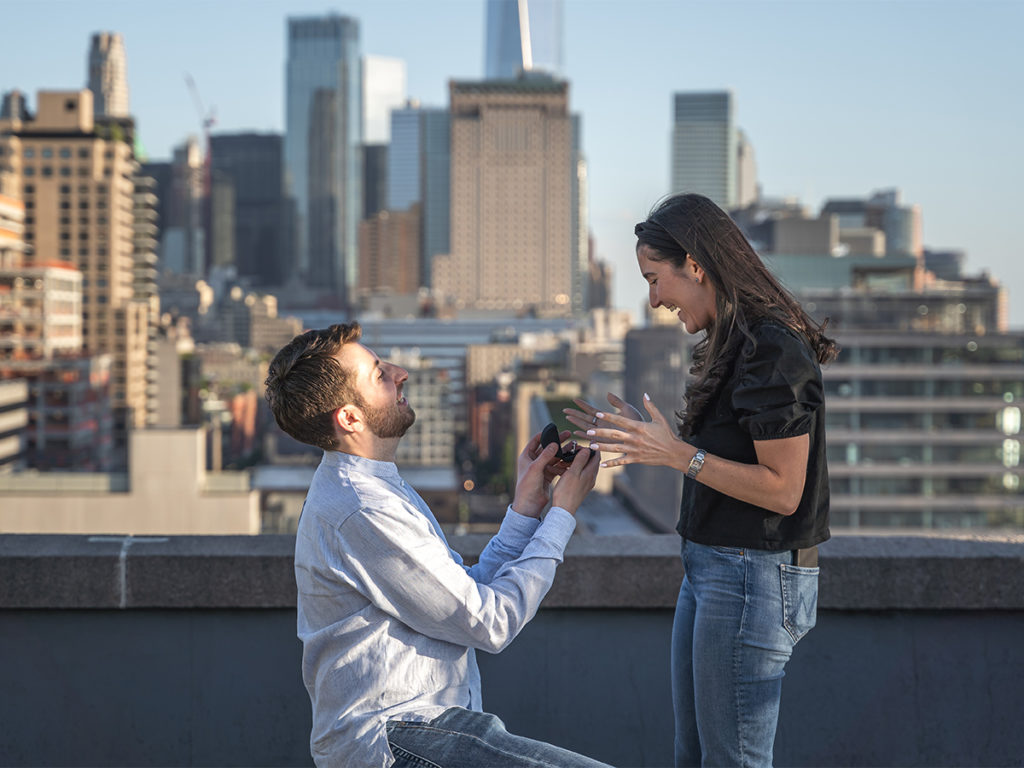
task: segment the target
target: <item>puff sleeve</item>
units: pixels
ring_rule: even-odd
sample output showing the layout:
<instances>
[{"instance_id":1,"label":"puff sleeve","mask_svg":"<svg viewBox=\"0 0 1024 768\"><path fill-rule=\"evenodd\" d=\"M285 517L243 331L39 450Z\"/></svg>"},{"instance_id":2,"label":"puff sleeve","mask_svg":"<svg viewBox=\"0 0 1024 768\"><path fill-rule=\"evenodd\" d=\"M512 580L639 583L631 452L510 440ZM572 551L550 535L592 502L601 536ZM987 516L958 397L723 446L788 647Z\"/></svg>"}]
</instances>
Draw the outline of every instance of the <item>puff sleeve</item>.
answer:
<instances>
[{"instance_id":1,"label":"puff sleeve","mask_svg":"<svg viewBox=\"0 0 1024 768\"><path fill-rule=\"evenodd\" d=\"M764 323L753 330L754 340L748 340L742 350L737 364L736 385L733 393L732 404L742 428L748 432L753 440L781 439L801 435L810 431L814 414L824 403L820 368L810 347L803 337L790 329L773 323Z\"/></svg>"}]
</instances>

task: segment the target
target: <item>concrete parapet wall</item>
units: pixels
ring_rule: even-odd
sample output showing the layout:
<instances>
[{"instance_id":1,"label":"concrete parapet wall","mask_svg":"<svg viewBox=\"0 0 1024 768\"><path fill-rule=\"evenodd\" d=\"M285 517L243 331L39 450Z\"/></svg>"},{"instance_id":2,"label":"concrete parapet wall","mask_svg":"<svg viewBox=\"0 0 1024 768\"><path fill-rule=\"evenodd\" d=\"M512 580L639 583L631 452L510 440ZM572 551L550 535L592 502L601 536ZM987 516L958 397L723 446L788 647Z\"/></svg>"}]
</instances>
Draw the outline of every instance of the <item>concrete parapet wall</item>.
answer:
<instances>
[{"instance_id":1,"label":"concrete parapet wall","mask_svg":"<svg viewBox=\"0 0 1024 768\"><path fill-rule=\"evenodd\" d=\"M0 608L66 609L149 608L295 608L293 566L293 535L140 537L36 535L0 535ZM820 610L1024 610L1024 533L917 533L913 534L839 535L819 547L822 568L819 603ZM677 534L638 536L578 536L572 540L542 609L565 608L633 609L674 609L682 574ZM471 563L489 539L486 535L451 536L450 544Z\"/></svg>"},{"instance_id":2,"label":"concrete parapet wall","mask_svg":"<svg viewBox=\"0 0 1024 768\"><path fill-rule=\"evenodd\" d=\"M142 537L1 535L0 545L0 765L308 765L309 701L300 679L301 647L295 636L293 536ZM1024 706L1024 534L904 535L838 535L821 549L822 576L818 626L799 644L787 671L775 757L777 765L1017 765L1024 754L1024 732L1018 725ZM496 656L479 653L486 708L502 717L511 730L569 747L619 766L662 766L671 764L671 705L668 667L672 612L681 574L676 535L635 537L576 537L540 612L508 650ZM452 545L471 560L486 537L452 538Z\"/></svg>"}]
</instances>

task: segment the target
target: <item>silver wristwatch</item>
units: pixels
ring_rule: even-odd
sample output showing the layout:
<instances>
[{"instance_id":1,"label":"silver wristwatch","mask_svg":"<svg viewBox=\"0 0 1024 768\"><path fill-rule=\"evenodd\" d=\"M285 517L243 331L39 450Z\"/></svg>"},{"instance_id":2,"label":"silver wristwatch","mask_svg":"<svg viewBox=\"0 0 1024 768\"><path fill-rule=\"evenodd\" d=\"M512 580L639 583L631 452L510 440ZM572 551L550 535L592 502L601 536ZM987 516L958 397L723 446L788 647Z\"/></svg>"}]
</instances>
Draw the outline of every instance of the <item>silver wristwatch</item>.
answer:
<instances>
[{"instance_id":1,"label":"silver wristwatch","mask_svg":"<svg viewBox=\"0 0 1024 768\"><path fill-rule=\"evenodd\" d=\"M686 474L686 478L694 479L701 470L705 462L706 452L704 449L698 449L689 464Z\"/></svg>"}]
</instances>

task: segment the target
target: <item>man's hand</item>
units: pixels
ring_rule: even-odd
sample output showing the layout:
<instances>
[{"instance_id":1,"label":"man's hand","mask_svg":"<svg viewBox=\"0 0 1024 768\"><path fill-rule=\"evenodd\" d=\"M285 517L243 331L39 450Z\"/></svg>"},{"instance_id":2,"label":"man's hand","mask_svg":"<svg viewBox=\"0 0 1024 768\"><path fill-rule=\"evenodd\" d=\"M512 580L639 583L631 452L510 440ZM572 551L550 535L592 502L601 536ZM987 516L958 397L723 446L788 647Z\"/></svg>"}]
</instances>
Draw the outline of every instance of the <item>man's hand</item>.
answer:
<instances>
[{"instance_id":1,"label":"man's hand","mask_svg":"<svg viewBox=\"0 0 1024 768\"><path fill-rule=\"evenodd\" d=\"M530 440L517 459L517 479L512 507L517 513L538 519L548 503L552 480L558 475L565 471L565 465L556 458L558 446L554 443L541 449L541 436L539 432ZM568 438L568 430L563 434Z\"/></svg>"},{"instance_id":2,"label":"man's hand","mask_svg":"<svg viewBox=\"0 0 1024 768\"><path fill-rule=\"evenodd\" d=\"M593 489L601 461L600 452L581 447L569 468L563 473L555 486L552 497L552 504L562 508L574 515L585 497Z\"/></svg>"}]
</instances>

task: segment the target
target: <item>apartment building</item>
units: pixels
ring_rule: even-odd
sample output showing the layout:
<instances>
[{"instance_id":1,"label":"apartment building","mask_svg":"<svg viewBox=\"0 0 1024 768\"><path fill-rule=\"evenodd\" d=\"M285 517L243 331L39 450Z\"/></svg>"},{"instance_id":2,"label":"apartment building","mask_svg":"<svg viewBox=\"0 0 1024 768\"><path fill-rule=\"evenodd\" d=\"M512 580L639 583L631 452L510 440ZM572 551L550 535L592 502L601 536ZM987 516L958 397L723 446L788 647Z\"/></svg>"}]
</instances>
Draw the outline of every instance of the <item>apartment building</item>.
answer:
<instances>
[{"instance_id":1,"label":"apartment building","mask_svg":"<svg viewBox=\"0 0 1024 768\"><path fill-rule=\"evenodd\" d=\"M136 264L137 236L145 235L146 219L137 212L137 167L133 146L134 125L129 117L94 117L92 91L40 91L35 117L19 114L0 119L0 139L6 166L19 179L25 211L23 238L29 252L27 266L62 264L80 269L82 277L81 328L84 353L112 356L112 392L119 435L129 426L142 427L156 417L154 370L148 365L154 296L139 296L136 291Z\"/></svg>"},{"instance_id":2,"label":"apartment building","mask_svg":"<svg viewBox=\"0 0 1024 768\"><path fill-rule=\"evenodd\" d=\"M1024 495L1020 494L1024 467L1021 462L1021 410L1024 399L1024 333L957 334L853 331L836 335L842 349L839 358L824 370L827 410L828 457L831 480L833 522L838 525L935 527L1024 526Z\"/></svg>"}]
</instances>

